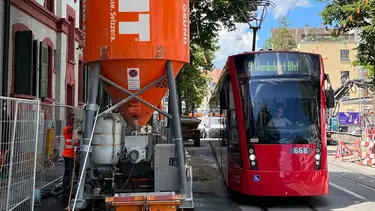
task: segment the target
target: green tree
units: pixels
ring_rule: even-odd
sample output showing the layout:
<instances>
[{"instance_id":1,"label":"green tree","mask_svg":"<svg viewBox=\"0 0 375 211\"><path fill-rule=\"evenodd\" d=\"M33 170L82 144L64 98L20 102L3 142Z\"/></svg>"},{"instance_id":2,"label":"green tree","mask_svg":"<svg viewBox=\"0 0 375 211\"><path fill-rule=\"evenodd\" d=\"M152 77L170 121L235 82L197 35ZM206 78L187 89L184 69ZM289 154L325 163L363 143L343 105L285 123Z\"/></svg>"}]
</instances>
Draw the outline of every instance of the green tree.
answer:
<instances>
[{"instance_id":1,"label":"green tree","mask_svg":"<svg viewBox=\"0 0 375 211\"><path fill-rule=\"evenodd\" d=\"M243 0L232 1L222 0L209 1L207 0L190 0L190 49L191 55L190 64L183 67L178 76L177 77L177 89L179 97L179 101L185 101L186 105L186 113L190 112L195 108L200 106L204 98L208 93L208 87L210 79L201 73L212 70L216 52L219 48L218 44L219 38L219 32L223 27L229 31L236 30L235 23L243 23L247 21L252 12L256 10L255 2L251 2Z\"/></svg>"},{"instance_id":2,"label":"green tree","mask_svg":"<svg viewBox=\"0 0 375 211\"><path fill-rule=\"evenodd\" d=\"M355 0L338 1L334 0L317 0L321 2L328 4L321 13L323 19L323 23L327 25L336 25L336 29L333 36L338 36L342 33L348 32L352 30L359 30L359 42L356 48L357 52L357 59L352 63L356 66L363 66L369 70L369 78L372 79L372 85L371 89L374 93L375 78L374 77L375 55L375 1ZM375 109L375 97L374 100L374 111Z\"/></svg>"},{"instance_id":3,"label":"green tree","mask_svg":"<svg viewBox=\"0 0 375 211\"><path fill-rule=\"evenodd\" d=\"M269 39L265 41L263 48L264 49L269 49L271 48L275 50L291 50L297 48L297 45L295 40L293 36L289 34L289 30L290 23L286 18L282 18L280 21L280 26L276 34Z\"/></svg>"},{"instance_id":4,"label":"green tree","mask_svg":"<svg viewBox=\"0 0 375 211\"><path fill-rule=\"evenodd\" d=\"M184 67L181 71L177 77L177 89L180 101L185 101L186 105L185 114L192 112L195 108L201 105L204 97L208 95L208 86L211 79L205 75L206 70L211 70L213 66L212 62L215 55L215 51L206 51L200 46L196 44L191 44L191 60L190 64Z\"/></svg>"}]
</instances>

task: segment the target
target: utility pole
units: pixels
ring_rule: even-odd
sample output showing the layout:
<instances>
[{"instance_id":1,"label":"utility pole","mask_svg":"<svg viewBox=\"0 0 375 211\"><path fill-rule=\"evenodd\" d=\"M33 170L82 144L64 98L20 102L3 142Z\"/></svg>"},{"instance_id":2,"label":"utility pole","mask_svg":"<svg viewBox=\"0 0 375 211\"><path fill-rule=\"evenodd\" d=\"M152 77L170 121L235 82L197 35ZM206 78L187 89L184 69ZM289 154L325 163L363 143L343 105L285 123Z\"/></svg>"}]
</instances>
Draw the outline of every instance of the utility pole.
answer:
<instances>
[{"instance_id":1,"label":"utility pole","mask_svg":"<svg viewBox=\"0 0 375 211\"><path fill-rule=\"evenodd\" d=\"M256 2L256 12L253 13L251 17L247 18L250 29L252 29L253 33L253 38L252 51L255 51L256 49L256 37L257 33L261 28L261 26L267 14L267 8L270 6L275 7L275 5L272 1L268 0L260 0ZM260 14L259 18L258 16L258 11Z\"/></svg>"},{"instance_id":2,"label":"utility pole","mask_svg":"<svg viewBox=\"0 0 375 211\"><path fill-rule=\"evenodd\" d=\"M260 28L261 27L251 26L250 27L253 31L253 38L252 47L252 51L255 51L256 49L256 37L257 33Z\"/></svg>"},{"instance_id":3,"label":"utility pole","mask_svg":"<svg viewBox=\"0 0 375 211\"><path fill-rule=\"evenodd\" d=\"M235 5L243 17L246 23L247 22L248 24L250 29L252 29L253 33L252 47L252 51L256 51L256 36L261 27L261 25L267 13L267 8L271 5L274 9L276 5L271 1L269 0L254 0L241 1L236 0L238 1L233 1L228 5L235 4L238 2L240 2L241 8L237 5ZM258 16L258 10L260 13L260 17L256 17ZM247 15L248 13L249 12L253 13L251 15Z\"/></svg>"}]
</instances>

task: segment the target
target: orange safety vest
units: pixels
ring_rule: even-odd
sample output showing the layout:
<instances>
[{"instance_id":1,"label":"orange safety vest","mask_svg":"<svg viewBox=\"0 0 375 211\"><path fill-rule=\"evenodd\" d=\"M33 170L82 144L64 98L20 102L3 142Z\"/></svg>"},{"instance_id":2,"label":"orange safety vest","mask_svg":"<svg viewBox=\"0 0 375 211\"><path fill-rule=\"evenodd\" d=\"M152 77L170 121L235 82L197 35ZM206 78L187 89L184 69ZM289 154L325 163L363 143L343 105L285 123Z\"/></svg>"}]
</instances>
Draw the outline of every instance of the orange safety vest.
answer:
<instances>
[{"instance_id":1,"label":"orange safety vest","mask_svg":"<svg viewBox=\"0 0 375 211\"><path fill-rule=\"evenodd\" d=\"M74 157L74 147L72 139L73 133L73 131L72 130L69 134L68 131L69 126L65 126L63 130L64 140L65 138L64 150L62 155L63 157L67 157L71 158Z\"/></svg>"}]
</instances>

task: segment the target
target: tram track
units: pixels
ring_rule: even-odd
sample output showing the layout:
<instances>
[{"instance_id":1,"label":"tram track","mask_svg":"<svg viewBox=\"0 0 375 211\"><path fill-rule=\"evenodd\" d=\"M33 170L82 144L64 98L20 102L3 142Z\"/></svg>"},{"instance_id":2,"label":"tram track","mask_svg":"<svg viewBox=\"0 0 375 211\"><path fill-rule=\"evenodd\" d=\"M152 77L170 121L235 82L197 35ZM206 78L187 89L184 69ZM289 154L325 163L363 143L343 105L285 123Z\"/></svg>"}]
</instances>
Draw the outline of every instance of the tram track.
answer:
<instances>
[{"instance_id":1,"label":"tram track","mask_svg":"<svg viewBox=\"0 0 375 211\"><path fill-rule=\"evenodd\" d=\"M284 210L286 211L290 209L289 205L283 204L281 205L263 206L257 206L259 207L261 211L279 211ZM291 205L293 206L293 210L301 210L308 211L306 210L315 211L319 211L318 209L313 206L308 202L306 202L303 200L302 204L295 205Z\"/></svg>"},{"instance_id":2,"label":"tram track","mask_svg":"<svg viewBox=\"0 0 375 211\"><path fill-rule=\"evenodd\" d=\"M350 179L337 173L330 172L330 174L335 175L337 177L342 179L353 183L360 186L373 191L375 192L375 188L372 187L361 182L355 181L357 180Z\"/></svg>"},{"instance_id":3,"label":"tram track","mask_svg":"<svg viewBox=\"0 0 375 211\"><path fill-rule=\"evenodd\" d=\"M347 177L343 176L338 173L334 172L330 172L330 174L331 174L346 181L351 182L367 189L371 190L375 192L375 188L370 186L366 184ZM373 176L364 174L362 173L356 172L348 168L338 165L330 163L330 165L337 166L335 167L342 168L349 171L360 175L363 176L370 178L375 179Z\"/></svg>"},{"instance_id":4,"label":"tram track","mask_svg":"<svg viewBox=\"0 0 375 211\"><path fill-rule=\"evenodd\" d=\"M318 209L309 204L306 205L313 211L318 211Z\"/></svg>"},{"instance_id":5,"label":"tram track","mask_svg":"<svg viewBox=\"0 0 375 211\"><path fill-rule=\"evenodd\" d=\"M268 211L270 210L266 207L261 207L263 206L259 207L261 211Z\"/></svg>"},{"instance_id":6,"label":"tram track","mask_svg":"<svg viewBox=\"0 0 375 211\"><path fill-rule=\"evenodd\" d=\"M327 164L331 165L347 170L351 172L365 176L370 178L375 179L375 176L370 175L366 175L366 174L354 171L351 169L347 167L342 167L344 166L336 164L332 161Z\"/></svg>"}]
</instances>

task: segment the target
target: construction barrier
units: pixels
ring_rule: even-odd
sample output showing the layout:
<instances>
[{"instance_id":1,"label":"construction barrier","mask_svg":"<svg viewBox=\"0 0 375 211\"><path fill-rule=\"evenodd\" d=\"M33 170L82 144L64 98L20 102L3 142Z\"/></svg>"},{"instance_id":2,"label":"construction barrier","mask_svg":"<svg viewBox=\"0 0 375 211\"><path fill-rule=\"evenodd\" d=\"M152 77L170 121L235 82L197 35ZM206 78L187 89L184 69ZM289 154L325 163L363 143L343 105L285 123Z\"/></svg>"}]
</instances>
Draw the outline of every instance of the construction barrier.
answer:
<instances>
[{"instance_id":1,"label":"construction barrier","mask_svg":"<svg viewBox=\"0 0 375 211\"><path fill-rule=\"evenodd\" d=\"M340 158L343 161L351 161L358 160L358 156L355 155L352 150L350 150L348 146L342 141L338 141L338 145L336 149L335 157L336 159Z\"/></svg>"},{"instance_id":2,"label":"construction barrier","mask_svg":"<svg viewBox=\"0 0 375 211\"><path fill-rule=\"evenodd\" d=\"M64 162L63 161L62 153L64 148L64 142L63 129L67 124L67 119L70 114L74 114L78 124L82 123L84 114L83 109L67 105L43 102L41 105L41 125L39 129L38 143L37 160L36 187L39 187L42 194L46 188L51 188L53 184L62 180L64 172L64 168L55 169L58 161ZM48 174L48 171L52 171L53 169L56 173L52 174ZM63 163L59 164L63 166Z\"/></svg>"},{"instance_id":3,"label":"construction barrier","mask_svg":"<svg viewBox=\"0 0 375 211\"><path fill-rule=\"evenodd\" d=\"M362 160L358 163L361 165L366 165L371 166L375 164L375 146L374 148L375 142L375 128L373 127L369 127L365 129L365 133L363 134L362 138L355 140L354 143L355 149L361 159Z\"/></svg>"},{"instance_id":4,"label":"construction barrier","mask_svg":"<svg viewBox=\"0 0 375 211\"><path fill-rule=\"evenodd\" d=\"M38 132L40 125L40 103L36 100L28 100L5 97L0 97L0 102L2 106L7 105L6 109L0 112L0 121L1 125L0 134L1 139L0 142L1 155L0 170L0 211L8 211L12 210L23 211L34 211L35 174L37 157L37 144Z\"/></svg>"}]
</instances>

